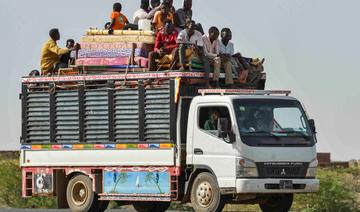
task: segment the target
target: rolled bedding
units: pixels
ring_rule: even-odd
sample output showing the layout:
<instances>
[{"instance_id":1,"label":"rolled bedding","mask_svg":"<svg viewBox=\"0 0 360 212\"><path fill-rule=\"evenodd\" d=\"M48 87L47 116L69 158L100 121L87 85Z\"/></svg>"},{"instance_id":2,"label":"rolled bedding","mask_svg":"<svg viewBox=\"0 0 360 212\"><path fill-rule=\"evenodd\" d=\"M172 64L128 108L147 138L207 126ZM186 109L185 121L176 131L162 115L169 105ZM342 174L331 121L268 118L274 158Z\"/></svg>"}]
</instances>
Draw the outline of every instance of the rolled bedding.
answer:
<instances>
[{"instance_id":1,"label":"rolled bedding","mask_svg":"<svg viewBox=\"0 0 360 212\"><path fill-rule=\"evenodd\" d=\"M114 30L112 34L110 35L121 36L127 35L144 36L155 36L155 32L151 31L133 30ZM93 29L89 29L86 34L87 35L109 35L109 30Z\"/></svg>"},{"instance_id":2,"label":"rolled bedding","mask_svg":"<svg viewBox=\"0 0 360 212\"><path fill-rule=\"evenodd\" d=\"M134 35L115 36L113 35L96 35L94 36L82 36L81 40L80 41L81 43L88 42L107 43L121 42L140 43L154 44L155 42L155 36Z\"/></svg>"}]
</instances>

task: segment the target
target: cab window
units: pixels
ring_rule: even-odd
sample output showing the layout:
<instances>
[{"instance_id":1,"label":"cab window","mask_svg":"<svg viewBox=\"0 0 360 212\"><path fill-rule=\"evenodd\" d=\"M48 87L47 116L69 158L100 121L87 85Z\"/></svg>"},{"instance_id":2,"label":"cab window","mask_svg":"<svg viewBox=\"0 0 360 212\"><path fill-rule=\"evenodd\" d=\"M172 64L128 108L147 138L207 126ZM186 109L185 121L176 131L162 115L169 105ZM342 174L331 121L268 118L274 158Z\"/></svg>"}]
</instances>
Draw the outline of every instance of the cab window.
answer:
<instances>
[{"instance_id":1,"label":"cab window","mask_svg":"<svg viewBox=\"0 0 360 212\"><path fill-rule=\"evenodd\" d=\"M217 136L218 124L219 117L220 118L227 118L229 121L228 126L231 126L231 121L229 111L227 107L201 107L199 112L198 125L200 129L205 131L216 136Z\"/></svg>"}]
</instances>

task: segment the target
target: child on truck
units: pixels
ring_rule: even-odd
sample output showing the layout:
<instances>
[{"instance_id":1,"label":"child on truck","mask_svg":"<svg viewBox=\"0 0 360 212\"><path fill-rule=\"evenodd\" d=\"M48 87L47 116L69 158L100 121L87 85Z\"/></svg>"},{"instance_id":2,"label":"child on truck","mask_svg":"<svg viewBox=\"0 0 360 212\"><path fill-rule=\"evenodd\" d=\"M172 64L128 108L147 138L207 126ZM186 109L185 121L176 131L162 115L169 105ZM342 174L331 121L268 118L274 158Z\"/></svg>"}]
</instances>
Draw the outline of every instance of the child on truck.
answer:
<instances>
[{"instance_id":1,"label":"child on truck","mask_svg":"<svg viewBox=\"0 0 360 212\"><path fill-rule=\"evenodd\" d=\"M123 30L126 25L130 23L129 22L126 16L121 13L122 7L121 3L117 2L113 4L113 11L111 14L111 23L108 29L117 30Z\"/></svg>"}]
</instances>

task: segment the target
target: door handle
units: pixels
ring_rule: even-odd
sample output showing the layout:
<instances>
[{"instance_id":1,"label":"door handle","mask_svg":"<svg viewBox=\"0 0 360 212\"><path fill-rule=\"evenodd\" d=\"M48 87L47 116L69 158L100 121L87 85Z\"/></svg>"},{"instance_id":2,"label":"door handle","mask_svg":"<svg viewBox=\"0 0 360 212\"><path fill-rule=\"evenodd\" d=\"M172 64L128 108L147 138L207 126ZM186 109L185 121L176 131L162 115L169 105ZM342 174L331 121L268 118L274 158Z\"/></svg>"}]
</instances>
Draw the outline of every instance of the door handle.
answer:
<instances>
[{"instance_id":1,"label":"door handle","mask_svg":"<svg viewBox=\"0 0 360 212\"><path fill-rule=\"evenodd\" d=\"M195 148L194 150L194 154L197 155L203 155L203 150L199 148Z\"/></svg>"}]
</instances>

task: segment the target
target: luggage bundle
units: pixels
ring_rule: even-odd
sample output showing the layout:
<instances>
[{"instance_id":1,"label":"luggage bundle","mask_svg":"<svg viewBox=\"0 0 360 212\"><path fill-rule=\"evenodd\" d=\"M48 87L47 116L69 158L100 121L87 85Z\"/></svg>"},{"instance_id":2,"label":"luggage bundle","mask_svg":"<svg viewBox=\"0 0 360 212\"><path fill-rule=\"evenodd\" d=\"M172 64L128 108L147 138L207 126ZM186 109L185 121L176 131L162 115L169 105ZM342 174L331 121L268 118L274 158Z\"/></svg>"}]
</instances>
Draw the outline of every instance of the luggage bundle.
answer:
<instances>
[{"instance_id":1,"label":"luggage bundle","mask_svg":"<svg viewBox=\"0 0 360 212\"><path fill-rule=\"evenodd\" d=\"M154 49L155 33L151 31L123 30L114 30L110 35L108 30L89 29L84 37L82 37L80 42L81 48L78 52L76 63L76 65L92 68L113 68L117 69L128 68L148 68L148 53Z\"/></svg>"}]
</instances>

